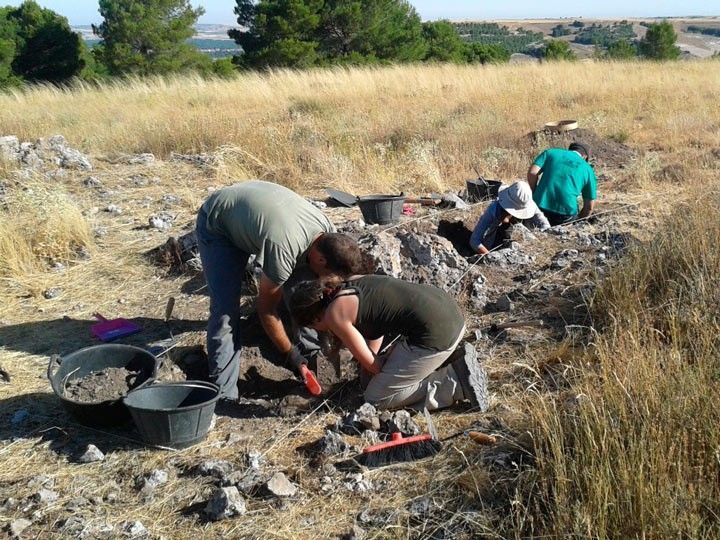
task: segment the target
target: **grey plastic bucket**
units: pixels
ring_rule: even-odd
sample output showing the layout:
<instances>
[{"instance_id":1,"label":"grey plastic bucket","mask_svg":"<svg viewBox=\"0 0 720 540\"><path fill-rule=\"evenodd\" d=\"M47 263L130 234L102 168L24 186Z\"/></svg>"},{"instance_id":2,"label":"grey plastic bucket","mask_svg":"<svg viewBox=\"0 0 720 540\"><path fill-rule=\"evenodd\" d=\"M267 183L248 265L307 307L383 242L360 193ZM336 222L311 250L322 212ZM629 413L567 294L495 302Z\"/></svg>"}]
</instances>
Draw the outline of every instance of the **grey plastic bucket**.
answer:
<instances>
[{"instance_id":1,"label":"grey plastic bucket","mask_svg":"<svg viewBox=\"0 0 720 540\"><path fill-rule=\"evenodd\" d=\"M62 357L55 355L49 361L47 375L52 388L67 411L80 423L89 426L112 426L129 422L130 416L121 399L92 403L75 401L65 396L64 389L68 382L108 368L125 368L139 373L131 390L142 387L155 378L158 364L156 357L146 350L129 345L119 344L101 344L84 348Z\"/></svg>"},{"instance_id":2,"label":"grey plastic bucket","mask_svg":"<svg viewBox=\"0 0 720 540\"><path fill-rule=\"evenodd\" d=\"M131 392L123 399L144 442L154 445L176 448L185 448L196 444L205 438L209 429L220 393L217 385L203 381L184 381L180 382L155 383Z\"/></svg>"},{"instance_id":3,"label":"grey plastic bucket","mask_svg":"<svg viewBox=\"0 0 720 540\"><path fill-rule=\"evenodd\" d=\"M405 198L403 195L370 195L358 198L358 204L362 213L364 221L369 224L378 224L382 225L392 223L398 221L401 214L403 205Z\"/></svg>"},{"instance_id":4,"label":"grey plastic bucket","mask_svg":"<svg viewBox=\"0 0 720 540\"><path fill-rule=\"evenodd\" d=\"M478 178L478 179L466 181L469 201L476 202L495 199L498 195L499 189L503 182L496 180L487 180L483 178Z\"/></svg>"}]
</instances>

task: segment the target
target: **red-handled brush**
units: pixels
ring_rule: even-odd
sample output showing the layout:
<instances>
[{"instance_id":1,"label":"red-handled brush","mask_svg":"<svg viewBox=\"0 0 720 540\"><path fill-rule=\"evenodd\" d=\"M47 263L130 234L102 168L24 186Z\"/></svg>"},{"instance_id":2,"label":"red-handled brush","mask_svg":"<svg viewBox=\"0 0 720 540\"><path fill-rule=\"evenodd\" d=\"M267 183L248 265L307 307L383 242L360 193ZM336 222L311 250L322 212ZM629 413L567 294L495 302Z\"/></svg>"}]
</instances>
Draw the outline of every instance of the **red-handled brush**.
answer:
<instances>
[{"instance_id":1,"label":"red-handled brush","mask_svg":"<svg viewBox=\"0 0 720 540\"><path fill-rule=\"evenodd\" d=\"M306 364L301 364L300 368L300 372L306 386L311 395L316 396L320 395L322 393L322 389L316 377L312 371L308 368Z\"/></svg>"},{"instance_id":2,"label":"red-handled brush","mask_svg":"<svg viewBox=\"0 0 720 540\"><path fill-rule=\"evenodd\" d=\"M370 467L376 467L398 462L414 461L435 455L441 450L442 444L429 433L415 436L404 437L402 433L396 432L391 434L391 440L387 442L371 446L363 449L360 459L365 466Z\"/></svg>"}]
</instances>

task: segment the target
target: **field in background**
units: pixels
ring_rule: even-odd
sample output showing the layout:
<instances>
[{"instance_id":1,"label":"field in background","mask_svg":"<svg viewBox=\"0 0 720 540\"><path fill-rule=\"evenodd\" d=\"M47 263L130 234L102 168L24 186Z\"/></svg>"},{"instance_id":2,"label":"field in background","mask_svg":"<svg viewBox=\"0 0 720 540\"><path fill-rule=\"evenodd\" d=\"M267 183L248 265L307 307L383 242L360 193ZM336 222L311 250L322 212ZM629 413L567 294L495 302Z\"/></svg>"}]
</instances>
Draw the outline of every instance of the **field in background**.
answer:
<instances>
[{"instance_id":1,"label":"field in background","mask_svg":"<svg viewBox=\"0 0 720 540\"><path fill-rule=\"evenodd\" d=\"M618 64L600 63L486 66L411 66L377 69L327 70L244 75L233 81L211 81L189 78L111 83L100 88L89 86L66 90L51 88L33 89L0 96L0 122L4 132L28 140L59 132L75 145L92 154L151 152L162 158L174 153L221 152L227 177L261 176L307 192L330 184L366 192L379 190L436 191L460 185L476 169L485 176L522 177L535 150L524 136L550 120L576 118L584 128L644 150L664 153L666 164L690 165L704 159L704 152L717 144L717 90L720 86L720 71L715 63L695 62L674 64L636 63Z\"/></svg>"},{"instance_id":2,"label":"field in background","mask_svg":"<svg viewBox=\"0 0 720 540\"><path fill-rule=\"evenodd\" d=\"M528 380L517 378L509 407L518 410L517 432L528 429L534 462L498 479L473 457L473 448L437 464L441 470L410 469L419 482L431 474L439 484L432 497L447 497L448 513L455 504L478 508L476 529L491 537L717 538L720 509L720 433L714 406L718 398L720 314L720 260L716 245L720 230L717 174L720 170L720 63L708 61L675 63L582 63L475 67L433 66L246 74L233 81L186 79L137 81L71 89L37 88L0 96L0 135L13 134L25 141L58 133L92 156L104 188L126 208L126 214L111 222L106 238L90 240L87 227L106 217L81 182L88 174L73 174L57 181L58 190L30 182L31 191L14 190L0 226L0 252L12 264L2 282L0 320L5 324L59 320L66 314L87 316L93 309L160 313L165 294L180 287L180 280L165 278L140 257L143 250L165 238L137 228L148 215L141 205L168 193L182 195L177 221L189 221L208 188L251 176L277 181L309 195L328 185L363 193L383 191L425 192L460 188L475 171L507 180L523 176L537 147L526 136L547 121L574 117L582 127L635 148L639 156L622 170L601 171L600 202L630 200L642 204L636 225L650 242L636 248L610 273L586 309L595 323L585 339L526 351ZM292 537L300 513L317 517L316 536L343 522L354 497L346 496L334 507L316 508L314 499L275 522L263 513L255 531L224 530L229 535ZM215 164L204 171L161 164L148 171L113 165L118 155L150 151L165 159L176 153L213 153ZM42 334L28 334L33 354L0 350L0 363L21 365L18 380L35 390L47 388L37 377L46 360ZM156 517L168 537L197 537L208 529L174 531L172 504L157 500L152 507L132 506L132 516ZM2 451L10 464L3 480L16 468L28 474L42 467L40 452L20 441ZM162 454L129 452L133 461L118 466L124 471L162 465ZM77 306L42 299L41 290L57 282ZM42 262L54 258L68 263L67 272L58 275ZM399 508L408 498L399 490L395 499L376 503ZM73 262L71 252L80 245L91 257ZM403 537L402 526L384 531L387 538ZM13 177L12 167L0 164L3 179ZM60 470L57 478L73 476L72 470ZM23 238L23 253L12 243ZM138 171L146 183L133 183Z\"/></svg>"}]
</instances>

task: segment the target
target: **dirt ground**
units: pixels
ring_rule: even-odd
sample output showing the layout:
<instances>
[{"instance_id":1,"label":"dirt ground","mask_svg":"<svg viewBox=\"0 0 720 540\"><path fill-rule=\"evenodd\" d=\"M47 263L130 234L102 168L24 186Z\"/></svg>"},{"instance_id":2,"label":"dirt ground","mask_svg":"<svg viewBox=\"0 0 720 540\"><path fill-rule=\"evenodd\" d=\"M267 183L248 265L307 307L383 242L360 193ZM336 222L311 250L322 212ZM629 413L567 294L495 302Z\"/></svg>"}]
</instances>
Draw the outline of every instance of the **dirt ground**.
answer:
<instances>
[{"instance_id":1,"label":"dirt ground","mask_svg":"<svg viewBox=\"0 0 720 540\"><path fill-rule=\"evenodd\" d=\"M272 349L254 319L251 295L244 298L242 371L239 383L241 398L236 405L218 407L215 423L205 442L179 452L145 447L131 424L101 431L80 426L61 406L44 375L50 354L65 354L94 343L89 330L94 310L133 320L144 329L121 342L163 350L159 380L198 379L207 374L203 347L208 301L201 273L193 272L177 275L149 261L144 254L187 230L207 190L216 186L214 176L185 164L119 165L99 162L94 175L102 187L84 187L82 174L64 180L99 232L89 259L15 289L17 305L0 313L1 362L11 381L0 385L0 452L6 460L0 471L0 516L4 526L20 518L31 521L26 534L46 538L131 538L137 521L146 530L136 538L348 538L356 526L371 538L397 537L404 530L411 538L477 538L492 515L509 511L505 498L490 495L508 477L521 474L532 455L521 402L540 383L553 385L565 346L582 347L592 330L584 301L605 271L631 242L644 237L646 225L655 220L642 195L630 197L601 184L601 200L596 217L546 233L518 238L515 256L529 259L516 264L500 258L488 264L467 256L461 244L488 203L474 204L468 211L417 208L414 216L404 216L399 225L365 228L360 226L357 208L326 208L332 222L355 231L439 233L455 241L457 255L468 268L452 291L467 314L467 339L478 351L490 374L491 408L483 414L465 404L432 415L441 438L474 427L496 436L498 444L479 448L462 435L444 443L442 452L430 460L374 471L348 472L337 468L348 455L313 458L303 451L364 402L356 366L345 354L339 373L324 359L316 366L324 394L314 399ZM282 471L299 489L296 495L277 499L252 492L246 496L247 514L213 523L203 513L208 500L221 481L211 474L197 474L198 467L209 460L224 460L239 474L254 470L266 476ZM146 216L161 207L174 214L171 232L149 229ZM77 460L90 443L106 454L102 462L84 464ZM343 436L351 454L359 452L369 441L360 434ZM609 150L602 167L618 167L631 155ZM498 323L541 320L541 326L497 330ZM169 295L176 298L175 318L165 323L161 312ZM146 480L161 469L168 480L148 490ZM470 476L468 463L482 463L484 478ZM124 206L121 216L100 210L113 202ZM440 475L460 479L450 487L433 482ZM100 397L100 389L84 386L74 391ZM41 292L51 286L61 290L58 296L46 299ZM43 500L42 490L53 491L52 501ZM174 194L180 201L170 203L167 194ZM425 430L421 414L414 419ZM115 270L121 259L123 272Z\"/></svg>"}]
</instances>

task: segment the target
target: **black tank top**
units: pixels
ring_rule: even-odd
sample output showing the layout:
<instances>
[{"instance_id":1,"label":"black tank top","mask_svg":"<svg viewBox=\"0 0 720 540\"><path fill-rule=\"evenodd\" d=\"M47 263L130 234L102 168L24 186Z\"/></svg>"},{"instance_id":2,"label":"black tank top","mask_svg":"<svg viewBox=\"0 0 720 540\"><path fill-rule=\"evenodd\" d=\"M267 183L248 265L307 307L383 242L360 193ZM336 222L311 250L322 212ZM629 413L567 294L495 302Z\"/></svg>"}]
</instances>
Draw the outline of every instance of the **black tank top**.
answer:
<instances>
[{"instance_id":1,"label":"black tank top","mask_svg":"<svg viewBox=\"0 0 720 540\"><path fill-rule=\"evenodd\" d=\"M355 326L366 339L375 339L385 336L403 335L410 344L440 351L448 349L457 341L464 326L464 317L457 303L451 296L440 289L431 285L411 283L388 276L368 275L344 283L343 288L337 295L352 294L352 290L358 295L359 305Z\"/></svg>"}]
</instances>

